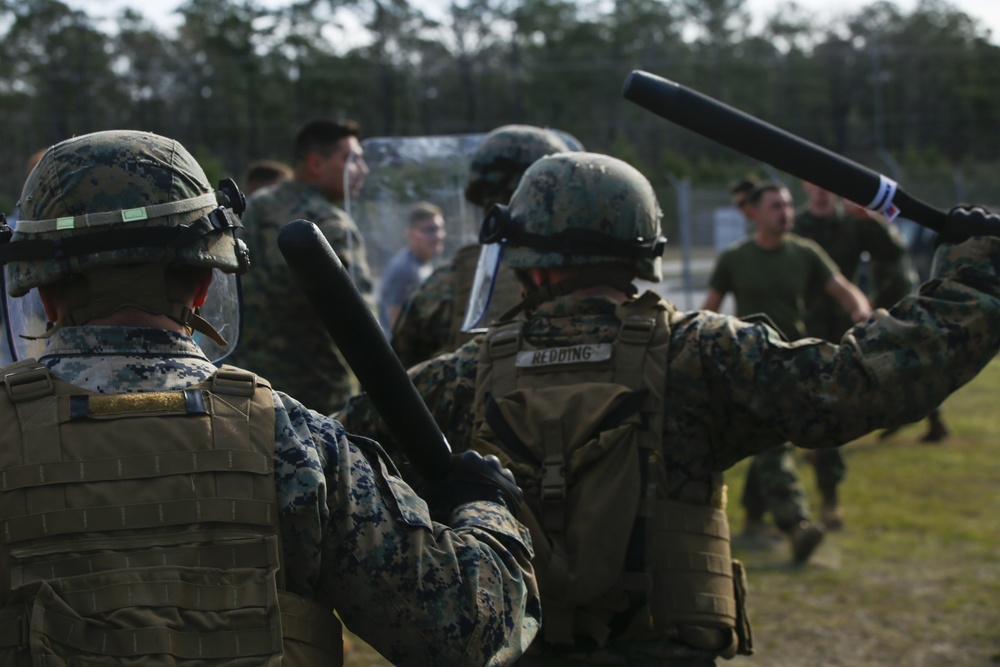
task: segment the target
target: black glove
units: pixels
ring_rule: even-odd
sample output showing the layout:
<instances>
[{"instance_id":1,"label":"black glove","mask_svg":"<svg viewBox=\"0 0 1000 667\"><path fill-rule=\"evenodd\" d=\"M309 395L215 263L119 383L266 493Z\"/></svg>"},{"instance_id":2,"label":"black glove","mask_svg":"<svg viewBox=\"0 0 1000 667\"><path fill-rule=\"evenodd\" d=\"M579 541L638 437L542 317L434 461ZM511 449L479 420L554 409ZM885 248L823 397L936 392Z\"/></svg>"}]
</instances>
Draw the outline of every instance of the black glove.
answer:
<instances>
[{"instance_id":1,"label":"black glove","mask_svg":"<svg viewBox=\"0 0 1000 667\"><path fill-rule=\"evenodd\" d=\"M441 521L447 520L455 508L462 504L477 501L489 501L502 504L516 517L523 494L510 470L503 468L498 458L493 455L482 456L474 451L468 450L454 456L451 470L445 478L433 485L428 486L424 495L435 519Z\"/></svg>"},{"instance_id":2,"label":"black glove","mask_svg":"<svg viewBox=\"0 0 1000 667\"><path fill-rule=\"evenodd\" d=\"M949 211L946 224L939 235L938 242L959 243L975 236L995 236L1000 237L1000 215L994 214L979 206L959 205Z\"/></svg>"}]
</instances>

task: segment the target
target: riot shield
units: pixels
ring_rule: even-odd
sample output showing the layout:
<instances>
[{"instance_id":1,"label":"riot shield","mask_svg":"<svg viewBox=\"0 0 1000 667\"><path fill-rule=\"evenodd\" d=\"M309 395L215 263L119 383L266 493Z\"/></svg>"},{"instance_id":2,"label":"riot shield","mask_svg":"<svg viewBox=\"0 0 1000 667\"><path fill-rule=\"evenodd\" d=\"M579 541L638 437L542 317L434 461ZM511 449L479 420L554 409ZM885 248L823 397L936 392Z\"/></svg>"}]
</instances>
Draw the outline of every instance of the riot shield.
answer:
<instances>
[{"instance_id":1,"label":"riot shield","mask_svg":"<svg viewBox=\"0 0 1000 667\"><path fill-rule=\"evenodd\" d=\"M436 262L443 262L452 257L457 249L477 242L483 211L465 200L464 192L473 155L485 134L470 134L424 137L375 137L362 140L363 157L369 169L361 189L345 187L345 210L355 221L365 241L368 260L377 293L385 267L394 255L407 245L407 220L411 205L425 200L441 208L446 225L445 249Z\"/></svg>"}]
</instances>

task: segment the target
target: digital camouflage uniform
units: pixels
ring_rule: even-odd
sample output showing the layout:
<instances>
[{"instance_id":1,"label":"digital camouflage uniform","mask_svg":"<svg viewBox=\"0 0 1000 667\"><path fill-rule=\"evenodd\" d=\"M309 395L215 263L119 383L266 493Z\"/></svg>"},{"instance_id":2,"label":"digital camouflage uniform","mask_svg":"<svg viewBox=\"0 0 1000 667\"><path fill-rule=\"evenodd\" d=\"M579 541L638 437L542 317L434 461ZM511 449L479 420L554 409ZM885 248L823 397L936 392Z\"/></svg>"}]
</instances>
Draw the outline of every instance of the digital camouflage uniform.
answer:
<instances>
[{"instance_id":1,"label":"digital camouflage uniform","mask_svg":"<svg viewBox=\"0 0 1000 667\"><path fill-rule=\"evenodd\" d=\"M437 268L407 299L392 331L391 345L404 367L409 367L442 353L452 351L464 342L472 338L473 334L462 333L461 328L467 304L468 289L472 282L481 247L477 244L460 248L454 257ZM520 299L520 289L511 271L503 269L498 277L489 313L498 316L517 304Z\"/></svg>"},{"instance_id":2,"label":"digital camouflage uniform","mask_svg":"<svg viewBox=\"0 0 1000 667\"><path fill-rule=\"evenodd\" d=\"M741 460L790 440L808 448L836 447L879 427L901 424L925 412L978 373L1000 350L1000 273L996 259L1000 250L1000 238L982 237L954 246L944 245L939 253L939 280L928 284L921 295L906 298L890 312L881 311L854 329L837 345L814 338L788 344L770 327L711 312L679 312L661 301L669 330L663 381L662 446L656 454L667 478L656 488L670 500L693 505L724 506L720 474ZM543 652L528 657L528 665L565 665L590 662L669 666L714 665L717 654L670 628L657 630L649 614L650 598L621 610L603 647L579 645L555 654ZM455 449L465 448L483 432L476 418L477 375L485 358L482 338L476 338L456 350L409 369L411 378ZM611 343L623 331L615 296L553 296L535 306L517 332L536 350ZM551 228L564 230L567 219L591 210L593 219L575 224L621 240L624 233L612 225L622 215L602 212L634 210L633 200L580 188L575 180L563 181L542 169L563 156L554 156L531 167L521 187L530 181ZM509 247L504 256L513 266L576 266L586 280L586 264L603 260L599 252L548 253L529 249L515 260ZM384 438L388 435L368 397L354 396L339 416L347 429ZM645 260L635 262L635 275L654 280L659 269ZM567 162L609 164L584 155ZM528 233L540 234L532 222L519 222ZM520 189L511 202L512 219Z\"/></svg>"},{"instance_id":3,"label":"digital camouflage uniform","mask_svg":"<svg viewBox=\"0 0 1000 667\"><path fill-rule=\"evenodd\" d=\"M479 255L479 245L475 244L460 248L454 257L437 268L425 282L411 294L405 303L392 331L391 344L405 368L444 352L450 352L473 337L460 331L467 305L468 291L473 279ZM543 155L571 150L564 140L548 130L526 125L506 125L491 131L477 149L470 167L470 179L465 191L466 200L486 211L495 203L506 204L526 168ZM493 317L498 317L520 301L520 289L510 270L502 270L497 279L492 303L484 325Z\"/></svg>"},{"instance_id":4,"label":"digital camouflage uniform","mask_svg":"<svg viewBox=\"0 0 1000 667\"><path fill-rule=\"evenodd\" d=\"M862 219L839 210L830 216L819 216L806 209L796 212L794 221L796 233L817 243L827 252L847 279L857 282L862 253L869 253L873 267L879 266L880 281L886 283L881 289L884 296L886 288L895 294L892 301L877 304L872 300L873 307L888 307L910 291L899 289L899 282L909 283L905 265L905 242L895 226L873 217ZM853 325L849 314L830 296L823 291L811 296L807 303L806 326L808 334L835 342ZM835 504L838 486L846 476L846 463L840 450L816 451L813 461L817 483L826 503Z\"/></svg>"},{"instance_id":5,"label":"digital camouflage uniform","mask_svg":"<svg viewBox=\"0 0 1000 667\"><path fill-rule=\"evenodd\" d=\"M360 292L368 299L372 299L372 283L363 239L353 220L316 188L296 180L288 180L259 192L249 199L243 216L244 236L253 258L250 270L242 278L244 313L241 340L229 363L257 370L278 389L292 394L312 409L328 414L342 406L347 397L357 390L357 381L299 288L277 245L277 234L286 223L296 219L305 219L317 224L353 278Z\"/></svg>"},{"instance_id":6,"label":"digital camouflage uniform","mask_svg":"<svg viewBox=\"0 0 1000 667\"><path fill-rule=\"evenodd\" d=\"M848 334L839 346L813 338L788 344L767 326L708 312L676 312L671 317L670 365L667 371L667 410L663 453L679 480L702 480L748 457L789 440L806 449L844 444L873 430L917 420L990 362L1000 347L1000 277L994 259L1000 255L1000 239L985 238L942 249L939 256L941 282L928 285L920 296L908 297L890 312L880 312ZM411 368L409 374L454 448L461 449L471 441L479 344L477 339L452 352ZM619 323L613 316L615 304L607 299L567 297L542 305L525 324L524 333L535 345L554 346L590 341L609 341L618 333ZM339 417L348 430L388 442L388 435L372 405L365 395L353 397ZM633 647L650 658L661 654L687 656L693 652L664 638L658 644Z\"/></svg>"},{"instance_id":7,"label":"digital camouflage uniform","mask_svg":"<svg viewBox=\"0 0 1000 667\"><path fill-rule=\"evenodd\" d=\"M244 269L231 199L221 204L194 159L177 142L147 133L114 131L76 137L49 150L21 198L30 205L21 231L1 244L11 297L51 285L88 285L83 306L56 296L60 320L47 339L36 370L29 359L4 371L9 381L0 404L6 412L4 478L26 481L3 486L0 501L7 538L0 552L0 578L10 585L0 591L0 653L19 664L45 662L55 645L62 659L130 664L161 653L179 664L277 664L282 655L298 664L340 664L340 639L333 612L395 664L499 665L511 662L535 636L540 623L540 603L530 564L530 537L503 505L475 493L463 494L448 517L451 527L431 521L427 505L397 475L376 442L348 435L339 423L312 410L251 374L224 366L225 378L181 325L188 314L175 310L164 277L167 264L203 266L231 274ZM92 319L119 312L127 322L150 315L177 321L177 330L139 326L92 326L67 320L80 311ZM103 453L93 434L130 430L149 429L128 451ZM325 647L325 662L297 661L283 637ZM273 622L277 605L282 625L245 625L267 609ZM108 283L123 271L141 285ZM191 609L206 627L184 625ZM235 388L224 386L233 375L249 382ZM115 497L122 488L137 490L134 497ZM31 480L17 473L38 468ZM202 287L208 274L195 272Z\"/></svg>"},{"instance_id":8,"label":"digital camouflage uniform","mask_svg":"<svg viewBox=\"0 0 1000 667\"><path fill-rule=\"evenodd\" d=\"M349 436L338 422L309 410L283 392L274 391L275 480L282 533L286 586L292 592L335 609L346 625L396 665L465 664L471 666L503 664L534 636L541 621L534 583L522 576L529 554L521 526L494 503L474 502L460 506L453 516L449 527L430 521L426 504L396 477L376 443ZM190 337L164 330L126 327L70 327L54 335L40 361L58 377L80 387L103 393L182 390L212 375L216 369Z\"/></svg>"}]
</instances>

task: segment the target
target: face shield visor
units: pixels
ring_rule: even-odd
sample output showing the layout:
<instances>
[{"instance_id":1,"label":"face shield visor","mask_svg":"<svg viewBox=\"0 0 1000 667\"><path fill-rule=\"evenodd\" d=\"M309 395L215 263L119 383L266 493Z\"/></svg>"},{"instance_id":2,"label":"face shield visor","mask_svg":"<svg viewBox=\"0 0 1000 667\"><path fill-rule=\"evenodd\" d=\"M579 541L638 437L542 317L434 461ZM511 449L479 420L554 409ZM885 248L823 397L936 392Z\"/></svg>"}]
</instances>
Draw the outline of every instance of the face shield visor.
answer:
<instances>
[{"instance_id":1,"label":"face shield visor","mask_svg":"<svg viewBox=\"0 0 1000 667\"><path fill-rule=\"evenodd\" d=\"M85 216L88 227L100 227L121 221L127 214L139 221L196 210L214 202L218 207L186 225L141 227L113 230L102 230L56 239L31 239L13 242L14 229L6 225L0 226L0 260L4 265L0 280L3 291L4 348L14 360L43 355L49 331L55 326L47 317L38 289L30 286L54 283L67 273L52 259L79 261L79 274L93 276L96 269L107 290L96 290L110 299L99 298L93 309L89 304L70 312L87 319L99 318L129 304L152 313L162 313L188 326L194 339L211 361L219 362L238 345L242 323L242 294L238 275L250 267L246 244L233 236L240 225L239 216L245 208L245 198L231 178L223 180L217 192L137 209L96 213ZM165 277L148 273L156 263L164 267L174 261L195 266L213 266L204 306L192 310L167 298ZM79 221L73 217L53 220L17 222L19 231L40 232L73 228ZM120 252L135 263L106 263L107 253ZM19 297L10 297L10 285L16 293L24 293L26 285L31 290ZM172 247L180 250L163 252Z\"/></svg>"},{"instance_id":2,"label":"face shield visor","mask_svg":"<svg viewBox=\"0 0 1000 667\"><path fill-rule=\"evenodd\" d=\"M570 228L551 235L543 235L527 232L512 218L509 207L497 204L491 207L483 221L479 238L482 247L462 327L464 333L475 333L489 310L501 268L501 263L505 247L528 248L541 254L552 254L575 259L576 263L584 264L605 261L654 260L662 256L668 240L662 236L647 238L639 236L632 239L617 238L596 230L581 228Z\"/></svg>"},{"instance_id":3,"label":"face shield visor","mask_svg":"<svg viewBox=\"0 0 1000 667\"><path fill-rule=\"evenodd\" d=\"M462 326L462 333L478 333L483 331L480 327L490 307L500 269L504 246L500 242L481 246L480 254L474 277Z\"/></svg>"},{"instance_id":4,"label":"face shield visor","mask_svg":"<svg viewBox=\"0 0 1000 667\"><path fill-rule=\"evenodd\" d=\"M194 311L203 319L226 341L223 345L201 331L192 331L191 335L207 357L215 363L219 363L235 349L239 341L242 324L242 299L241 284L238 276L213 268L212 279L204 306ZM2 284L4 297L3 312L6 335L4 357L15 361L27 358L38 358L44 354L47 332L55 325L48 319L37 288L22 297L11 297L8 292L6 272L4 270Z\"/></svg>"},{"instance_id":5,"label":"face shield visor","mask_svg":"<svg viewBox=\"0 0 1000 667\"><path fill-rule=\"evenodd\" d=\"M478 331L489 309L496 286L497 277L500 271L504 247L511 225L506 206L494 205L489 210L482 224L479 239L481 246L480 254L468 300L462 327L463 333L474 333Z\"/></svg>"}]
</instances>

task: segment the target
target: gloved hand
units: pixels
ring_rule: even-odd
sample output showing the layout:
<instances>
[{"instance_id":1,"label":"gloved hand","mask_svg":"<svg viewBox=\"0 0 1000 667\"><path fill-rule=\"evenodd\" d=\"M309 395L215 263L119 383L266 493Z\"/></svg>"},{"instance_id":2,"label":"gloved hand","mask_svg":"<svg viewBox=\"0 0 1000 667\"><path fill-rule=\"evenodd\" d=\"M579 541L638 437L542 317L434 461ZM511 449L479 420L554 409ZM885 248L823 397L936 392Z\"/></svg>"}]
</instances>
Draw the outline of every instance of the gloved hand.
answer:
<instances>
[{"instance_id":1,"label":"gloved hand","mask_svg":"<svg viewBox=\"0 0 1000 667\"><path fill-rule=\"evenodd\" d=\"M436 520L446 520L455 508L462 504L477 501L489 501L503 504L516 518L523 494L510 470L503 468L498 458L493 455L482 456L474 451L468 450L454 456L451 471L443 480L426 488L424 496Z\"/></svg>"},{"instance_id":2,"label":"gloved hand","mask_svg":"<svg viewBox=\"0 0 1000 667\"><path fill-rule=\"evenodd\" d=\"M964 241L974 236L995 236L1000 237L1000 215L992 213L980 206L961 205L951 209L948 214L947 221L938 238L938 242L957 243Z\"/></svg>"}]
</instances>

